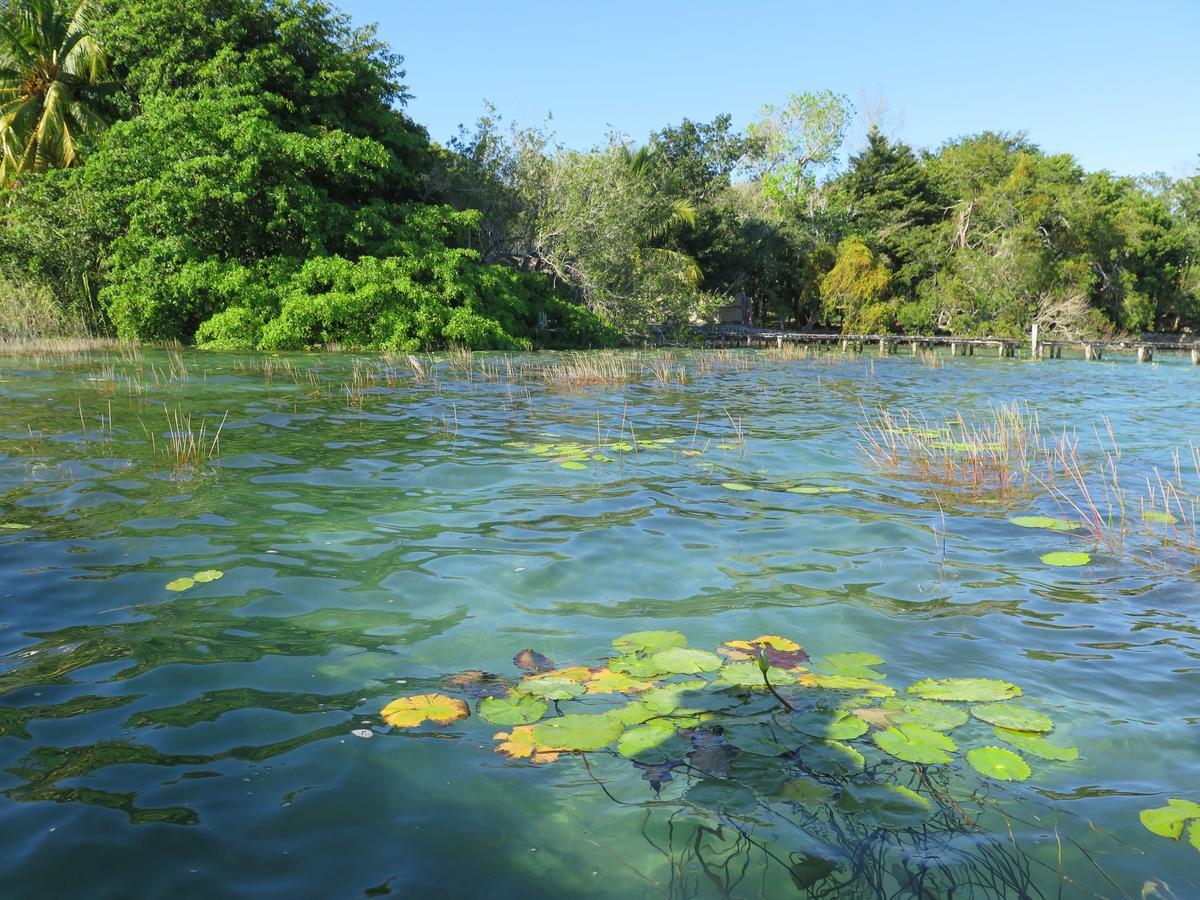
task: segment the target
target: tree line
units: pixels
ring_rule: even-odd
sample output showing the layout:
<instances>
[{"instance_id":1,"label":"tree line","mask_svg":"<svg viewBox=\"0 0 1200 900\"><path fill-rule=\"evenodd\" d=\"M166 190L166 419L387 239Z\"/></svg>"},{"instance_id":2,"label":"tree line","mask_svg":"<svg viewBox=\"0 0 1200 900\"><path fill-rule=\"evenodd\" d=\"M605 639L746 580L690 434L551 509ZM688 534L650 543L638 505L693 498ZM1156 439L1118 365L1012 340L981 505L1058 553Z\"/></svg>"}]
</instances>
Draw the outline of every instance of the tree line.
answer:
<instances>
[{"instance_id":1,"label":"tree line","mask_svg":"<svg viewBox=\"0 0 1200 900\"><path fill-rule=\"evenodd\" d=\"M0 4L0 333L13 322L45 334L72 328L143 341L178 341L212 348L283 350L338 346L395 350L605 345L641 339L651 328L686 331L736 300L751 307L754 324L846 331L1018 336L1037 321L1045 333L1072 336L1200 327L1200 176L1129 178L1086 170L1070 155L1045 153L1020 134L984 132L920 151L872 127L859 147L847 145L855 110L845 97L826 91L793 94L739 131L730 116L666 126L638 141L616 134L587 151L562 146L548 128L508 125L493 108L442 147L403 111L409 96L400 57L375 34L319 0L6 0Z\"/></svg>"}]
</instances>

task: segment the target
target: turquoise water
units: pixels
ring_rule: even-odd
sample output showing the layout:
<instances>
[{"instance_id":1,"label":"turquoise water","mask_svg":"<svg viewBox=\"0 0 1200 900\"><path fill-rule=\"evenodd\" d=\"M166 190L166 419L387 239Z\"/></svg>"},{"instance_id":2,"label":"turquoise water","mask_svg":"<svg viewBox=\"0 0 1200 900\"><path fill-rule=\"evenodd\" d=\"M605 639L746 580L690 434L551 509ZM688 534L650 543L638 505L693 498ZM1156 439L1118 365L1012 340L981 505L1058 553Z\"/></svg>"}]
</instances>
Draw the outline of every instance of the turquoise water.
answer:
<instances>
[{"instance_id":1,"label":"turquoise water","mask_svg":"<svg viewBox=\"0 0 1200 900\"><path fill-rule=\"evenodd\" d=\"M864 408L984 417L995 403L1025 403L1047 430L1075 429L1083 456L1098 472L1104 416L1111 421L1132 484L1184 451L1183 488L1197 490L1186 447L1200 436L1200 371L1169 357L1157 363L948 359L937 369L907 357L786 360L741 350L725 359L686 353L673 361L687 382L663 385L647 374L630 384L563 389L518 369L510 379L498 356L428 362L422 379L404 361L337 355L278 357L156 353L0 358L0 524L0 612L0 869L6 897L622 897L943 896L952 877L956 896L1137 896L1152 881L1161 896L1200 896L1200 851L1145 831L1137 813L1176 797L1200 800L1198 583L1178 563L1157 565L1075 534L1012 526L1010 515L1064 512L1037 487L1013 496L974 495L871 466L857 447ZM960 759L930 771L970 824L885 827L819 804L782 799L747 775L752 795L742 809L694 789L702 766L675 768L657 793L643 769L609 750L538 765L502 757L473 697L445 687L448 676L474 669L515 681L514 653L532 648L563 666L600 665L616 636L645 629L675 629L706 651L728 640L782 634L819 658L843 651L871 652L896 690L928 677L983 677L1018 683L1028 704L1054 718L1053 741L1081 750L1072 763L1030 759L1034 774L1022 783L983 780ZM378 713L393 698L435 692L465 697L473 715L448 725L389 729ZM206 447L223 419L215 458L178 468L164 451L171 431L164 409L206 426ZM1091 552L1087 567L1053 569L1039 558L1058 549ZM565 443L610 447L567 469L576 455L543 448ZM175 593L166 584L207 569L224 577ZM976 721L963 726L962 746L995 742ZM868 775L895 778L895 769L873 758L866 735ZM928 883L900 874L931 868Z\"/></svg>"}]
</instances>

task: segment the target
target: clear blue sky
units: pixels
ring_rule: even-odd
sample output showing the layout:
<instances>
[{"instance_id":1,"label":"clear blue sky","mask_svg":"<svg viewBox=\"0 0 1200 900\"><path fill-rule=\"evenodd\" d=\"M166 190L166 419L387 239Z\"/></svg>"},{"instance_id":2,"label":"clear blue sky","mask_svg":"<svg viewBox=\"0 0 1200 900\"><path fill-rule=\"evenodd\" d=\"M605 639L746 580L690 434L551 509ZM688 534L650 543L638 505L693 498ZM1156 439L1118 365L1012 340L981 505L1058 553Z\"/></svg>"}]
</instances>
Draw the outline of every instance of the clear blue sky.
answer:
<instances>
[{"instance_id":1,"label":"clear blue sky","mask_svg":"<svg viewBox=\"0 0 1200 900\"><path fill-rule=\"evenodd\" d=\"M831 88L858 102L862 93L887 101L887 130L922 148L983 129L1024 130L1045 150L1073 152L1086 166L1130 175L1161 170L1177 176L1196 167L1200 146L1200 0L956 0L860 0L852 3L613 0L501 3L470 0L333 0L361 23L377 21L383 36L404 56L413 98L407 110L441 142L478 117L486 97L506 118L533 123L552 111L558 137L569 146L586 147L600 141L611 127L642 141L651 131L682 119L705 120L726 111L743 127L764 103L782 101L790 92Z\"/></svg>"}]
</instances>

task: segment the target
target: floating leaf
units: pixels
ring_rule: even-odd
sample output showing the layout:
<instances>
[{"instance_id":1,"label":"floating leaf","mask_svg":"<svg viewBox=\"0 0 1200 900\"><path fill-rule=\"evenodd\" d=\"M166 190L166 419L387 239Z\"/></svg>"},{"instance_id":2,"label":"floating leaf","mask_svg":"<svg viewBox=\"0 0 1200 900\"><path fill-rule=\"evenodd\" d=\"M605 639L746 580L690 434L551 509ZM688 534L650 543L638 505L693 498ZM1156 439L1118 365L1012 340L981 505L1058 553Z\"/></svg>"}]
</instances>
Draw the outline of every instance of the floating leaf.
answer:
<instances>
[{"instance_id":1,"label":"floating leaf","mask_svg":"<svg viewBox=\"0 0 1200 900\"><path fill-rule=\"evenodd\" d=\"M165 585L166 590L177 592L183 592L189 590L195 586L196 583L193 577L182 577L172 581Z\"/></svg>"},{"instance_id":2,"label":"floating leaf","mask_svg":"<svg viewBox=\"0 0 1200 900\"><path fill-rule=\"evenodd\" d=\"M860 737L868 730L868 724L853 714L844 710L812 710L789 718L786 723L797 731L813 737L844 741Z\"/></svg>"},{"instance_id":3,"label":"floating leaf","mask_svg":"<svg viewBox=\"0 0 1200 900\"><path fill-rule=\"evenodd\" d=\"M1004 703L996 703L972 707L971 714L977 718L994 726L1022 732L1050 732L1053 728L1053 722L1049 717L1023 706Z\"/></svg>"},{"instance_id":4,"label":"floating leaf","mask_svg":"<svg viewBox=\"0 0 1200 900\"><path fill-rule=\"evenodd\" d=\"M554 662L545 656L531 649L525 649L516 654L513 659L513 664L518 668L528 671L544 672L555 668Z\"/></svg>"},{"instance_id":5,"label":"floating leaf","mask_svg":"<svg viewBox=\"0 0 1200 900\"><path fill-rule=\"evenodd\" d=\"M882 706L896 711L900 722L921 725L934 730L946 732L958 727L968 721L969 715L965 710L942 702L914 698L905 696L886 700Z\"/></svg>"},{"instance_id":6,"label":"floating leaf","mask_svg":"<svg viewBox=\"0 0 1200 900\"><path fill-rule=\"evenodd\" d=\"M650 653L660 650L675 647L686 647L687 639L679 631L667 631L660 630L635 632L613 639L612 644L621 654L638 653Z\"/></svg>"},{"instance_id":7,"label":"floating leaf","mask_svg":"<svg viewBox=\"0 0 1200 900\"><path fill-rule=\"evenodd\" d=\"M801 747L797 752L797 758L806 767L815 773L833 776L862 771L865 764L864 756L853 746L835 741L815 740Z\"/></svg>"},{"instance_id":8,"label":"floating leaf","mask_svg":"<svg viewBox=\"0 0 1200 900\"><path fill-rule=\"evenodd\" d=\"M469 716L469 708L463 700L440 694L424 694L397 699L386 706L381 712L381 716L390 726L403 728L414 727L428 721L438 725L448 725Z\"/></svg>"},{"instance_id":9,"label":"floating leaf","mask_svg":"<svg viewBox=\"0 0 1200 900\"><path fill-rule=\"evenodd\" d=\"M894 708L870 707L852 709L850 712L871 727L880 728L890 727L896 719L903 716L902 710Z\"/></svg>"},{"instance_id":10,"label":"floating leaf","mask_svg":"<svg viewBox=\"0 0 1200 900\"><path fill-rule=\"evenodd\" d=\"M1196 850L1200 851L1200 822L1194 820L1188 827L1188 834L1189 842Z\"/></svg>"},{"instance_id":11,"label":"floating leaf","mask_svg":"<svg viewBox=\"0 0 1200 900\"><path fill-rule=\"evenodd\" d=\"M545 702L533 696L515 693L503 698L491 697L483 699L478 706L479 715L485 720L494 724L509 725L521 725L536 722L546 714L548 707Z\"/></svg>"},{"instance_id":12,"label":"floating leaf","mask_svg":"<svg viewBox=\"0 0 1200 900\"><path fill-rule=\"evenodd\" d=\"M794 749L796 745L796 741L765 723L750 722L726 726L723 731L724 740L743 752L768 757L777 757Z\"/></svg>"},{"instance_id":13,"label":"floating leaf","mask_svg":"<svg viewBox=\"0 0 1200 900\"><path fill-rule=\"evenodd\" d=\"M625 674L637 678L653 678L670 673L656 663L652 662L650 658L633 655L626 655L610 659L607 666L612 671Z\"/></svg>"},{"instance_id":14,"label":"floating leaf","mask_svg":"<svg viewBox=\"0 0 1200 900\"><path fill-rule=\"evenodd\" d=\"M999 701L1011 699L1021 695L1021 689L1015 685L1000 680L976 678L949 678L947 679L926 679L911 686L908 691L926 699L948 701L958 701L978 703Z\"/></svg>"},{"instance_id":15,"label":"floating leaf","mask_svg":"<svg viewBox=\"0 0 1200 900\"><path fill-rule=\"evenodd\" d=\"M560 669L554 669L544 672L528 675L525 679L533 681L546 679L571 681L582 684L592 676L593 670L586 666L574 666Z\"/></svg>"},{"instance_id":16,"label":"floating leaf","mask_svg":"<svg viewBox=\"0 0 1200 900\"><path fill-rule=\"evenodd\" d=\"M615 693L636 693L648 690L655 686L652 682L641 681L625 673L615 672L606 667L602 667L593 671L585 683L587 692L596 694Z\"/></svg>"},{"instance_id":17,"label":"floating leaf","mask_svg":"<svg viewBox=\"0 0 1200 900\"><path fill-rule=\"evenodd\" d=\"M862 652L833 653L821 659L820 669L834 675L877 680L884 678L883 674L875 670L873 666L882 665L884 661L873 654Z\"/></svg>"},{"instance_id":18,"label":"floating leaf","mask_svg":"<svg viewBox=\"0 0 1200 900\"><path fill-rule=\"evenodd\" d=\"M1157 524L1174 525L1178 524L1178 519L1172 514L1165 511L1151 510L1143 512L1142 517L1144 521Z\"/></svg>"},{"instance_id":19,"label":"floating leaf","mask_svg":"<svg viewBox=\"0 0 1200 900\"><path fill-rule=\"evenodd\" d=\"M748 787L735 781L710 778L694 783L684 794L683 799L704 810L728 814L734 814L751 812L757 807L758 801L753 791Z\"/></svg>"},{"instance_id":20,"label":"floating leaf","mask_svg":"<svg viewBox=\"0 0 1200 900\"><path fill-rule=\"evenodd\" d=\"M576 471L586 470L588 467L583 463L572 460L568 460L560 463L560 467L564 469Z\"/></svg>"},{"instance_id":21,"label":"floating leaf","mask_svg":"<svg viewBox=\"0 0 1200 900\"><path fill-rule=\"evenodd\" d=\"M1063 747L1050 741L1043 737L1025 732L996 727L994 731L997 736L1026 754L1053 761L1073 761L1079 757L1079 749L1072 747Z\"/></svg>"},{"instance_id":22,"label":"floating leaf","mask_svg":"<svg viewBox=\"0 0 1200 900\"><path fill-rule=\"evenodd\" d=\"M218 580L224 577L224 572L217 570L206 570L198 572L193 576L193 580L197 583L210 583Z\"/></svg>"},{"instance_id":23,"label":"floating leaf","mask_svg":"<svg viewBox=\"0 0 1200 900\"><path fill-rule=\"evenodd\" d=\"M834 792L833 788L821 782L805 777L797 777L784 782L778 794L780 799L811 805L821 805L832 799Z\"/></svg>"},{"instance_id":24,"label":"floating leaf","mask_svg":"<svg viewBox=\"0 0 1200 900\"><path fill-rule=\"evenodd\" d=\"M674 725L666 721L657 720L625 731L621 736L617 746L618 753L627 758L641 755L658 748L676 735L677 730Z\"/></svg>"},{"instance_id":25,"label":"floating leaf","mask_svg":"<svg viewBox=\"0 0 1200 900\"><path fill-rule=\"evenodd\" d=\"M618 739L624 730L620 722L611 717L603 715L572 714L546 721L532 727L533 740L539 749L561 752L583 752L599 750Z\"/></svg>"},{"instance_id":26,"label":"floating leaf","mask_svg":"<svg viewBox=\"0 0 1200 900\"><path fill-rule=\"evenodd\" d=\"M902 724L873 734L873 740L881 750L899 759L909 762L921 764L950 763L952 759L949 753L957 750L957 746L953 740L940 732L915 724Z\"/></svg>"},{"instance_id":27,"label":"floating leaf","mask_svg":"<svg viewBox=\"0 0 1200 900\"><path fill-rule=\"evenodd\" d=\"M1046 554L1041 557L1041 562L1051 567L1079 567L1087 565L1091 562L1091 557L1088 553L1073 551L1059 551Z\"/></svg>"},{"instance_id":28,"label":"floating leaf","mask_svg":"<svg viewBox=\"0 0 1200 900\"><path fill-rule=\"evenodd\" d=\"M1031 770L1028 764L1019 756L1011 751L996 747L972 748L967 754L968 761L972 767L985 776L1004 781L1023 781L1030 776Z\"/></svg>"},{"instance_id":29,"label":"floating leaf","mask_svg":"<svg viewBox=\"0 0 1200 900\"><path fill-rule=\"evenodd\" d=\"M523 678L518 687L521 691L548 700L566 700L581 696L585 693L586 689L580 682L562 678L534 677Z\"/></svg>"},{"instance_id":30,"label":"floating leaf","mask_svg":"<svg viewBox=\"0 0 1200 900\"><path fill-rule=\"evenodd\" d=\"M685 701L687 695L703 691L707 686L707 682L700 680L691 680L661 686L643 693L640 698L640 702L660 715L665 715L675 712Z\"/></svg>"},{"instance_id":31,"label":"floating leaf","mask_svg":"<svg viewBox=\"0 0 1200 900\"><path fill-rule=\"evenodd\" d=\"M724 489L737 492L753 491L753 487L744 483L726 482L721 485Z\"/></svg>"},{"instance_id":32,"label":"floating leaf","mask_svg":"<svg viewBox=\"0 0 1200 900\"><path fill-rule=\"evenodd\" d=\"M1158 835L1176 840L1181 838L1185 821L1200 818L1200 805L1190 801L1179 799L1170 799L1166 807L1144 810L1139 813L1140 820L1147 829Z\"/></svg>"},{"instance_id":33,"label":"floating leaf","mask_svg":"<svg viewBox=\"0 0 1200 900\"><path fill-rule=\"evenodd\" d=\"M532 735L533 725L523 725L512 729L511 732L503 732L495 734L493 739L503 741L495 749L496 753L511 759L526 759L535 764L546 764L554 762L559 757L560 753L539 748L536 744Z\"/></svg>"},{"instance_id":34,"label":"floating leaf","mask_svg":"<svg viewBox=\"0 0 1200 900\"><path fill-rule=\"evenodd\" d=\"M910 828L918 826L932 814L930 801L905 786L871 783L863 784L851 781L844 786L837 804L843 810L861 818L869 818L883 828Z\"/></svg>"},{"instance_id":35,"label":"floating leaf","mask_svg":"<svg viewBox=\"0 0 1200 900\"><path fill-rule=\"evenodd\" d=\"M627 704L623 706L608 710L603 714L619 722L624 728L642 724L663 714L640 701Z\"/></svg>"},{"instance_id":36,"label":"floating leaf","mask_svg":"<svg viewBox=\"0 0 1200 900\"><path fill-rule=\"evenodd\" d=\"M443 682L443 687L449 690L459 691L477 699L488 697L503 697L509 693L509 687L507 683L493 675L477 670L469 670L449 676Z\"/></svg>"},{"instance_id":37,"label":"floating leaf","mask_svg":"<svg viewBox=\"0 0 1200 900\"><path fill-rule=\"evenodd\" d=\"M608 444L605 449L611 450L617 452L630 452L635 449L633 444L624 441Z\"/></svg>"},{"instance_id":38,"label":"floating leaf","mask_svg":"<svg viewBox=\"0 0 1200 900\"><path fill-rule=\"evenodd\" d=\"M725 665L721 668L715 683L721 685L765 688L763 674L757 663L753 662L733 662ZM795 674L787 670L776 668L769 668L765 676L770 684L776 686L794 683L797 679Z\"/></svg>"},{"instance_id":39,"label":"floating leaf","mask_svg":"<svg viewBox=\"0 0 1200 900\"><path fill-rule=\"evenodd\" d=\"M14 522L5 522L0 524L0 530L25 530L31 528L32 526L26 524Z\"/></svg>"},{"instance_id":40,"label":"floating leaf","mask_svg":"<svg viewBox=\"0 0 1200 900\"><path fill-rule=\"evenodd\" d=\"M832 691L864 692L871 697L889 697L895 695L895 690L889 686L869 679L838 675L813 675L813 683L817 686Z\"/></svg>"},{"instance_id":41,"label":"floating leaf","mask_svg":"<svg viewBox=\"0 0 1200 900\"><path fill-rule=\"evenodd\" d=\"M750 641L735 640L726 642L718 651L735 661L758 660L761 655L765 654L770 665L784 669L797 668L808 661L809 656L800 645L788 639L775 635L765 635Z\"/></svg>"},{"instance_id":42,"label":"floating leaf","mask_svg":"<svg viewBox=\"0 0 1200 900\"><path fill-rule=\"evenodd\" d=\"M788 871L794 885L800 891L808 891L820 882L824 880L838 870L837 864L833 858L806 852L794 854L788 867Z\"/></svg>"},{"instance_id":43,"label":"floating leaf","mask_svg":"<svg viewBox=\"0 0 1200 900\"><path fill-rule=\"evenodd\" d=\"M682 647L673 647L653 653L648 662L661 668L664 672L682 674L693 674L716 670L722 666L722 658L715 654L707 651Z\"/></svg>"},{"instance_id":44,"label":"floating leaf","mask_svg":"<svg viewBox=\"0 0 1200 900\"><path fill-rule=\"evenodd\" d=\"M1009 519L1009 523L1026 528L1036 528L1063 531L1070 531L1081 527L1079 522L1059 518L1044 516L1023 516Z\"/></svg>"}]
</instances>

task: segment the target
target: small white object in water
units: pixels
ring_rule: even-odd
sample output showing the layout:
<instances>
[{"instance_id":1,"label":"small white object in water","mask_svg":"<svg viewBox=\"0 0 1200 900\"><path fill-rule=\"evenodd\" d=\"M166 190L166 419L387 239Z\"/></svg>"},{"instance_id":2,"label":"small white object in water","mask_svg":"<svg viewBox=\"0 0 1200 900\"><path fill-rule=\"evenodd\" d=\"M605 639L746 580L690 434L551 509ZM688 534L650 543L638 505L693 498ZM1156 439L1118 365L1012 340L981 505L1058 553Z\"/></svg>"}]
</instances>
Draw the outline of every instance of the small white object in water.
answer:
<instances>
[{"instance_id":1,"label":"small white object in water","mask_svg":"<svg viewBox=\"0 0 1200 900\"><path fill-rule=\"evenodd\" d=\"M518 567L514 569L514 572L520 573L526 571L526 567Z\"/></svg>"},{"instance_id":2,"label":"small white object in water","mask_svg":"<svg viewBox=\"0 0 1200 900\"><path fill-rule=\"evenodd\" d=\"M374 736L374 732L372 730L365 728L353 730L351 733L356 737L364 739L369 739Z\"/></svg>"}]
</instances>

